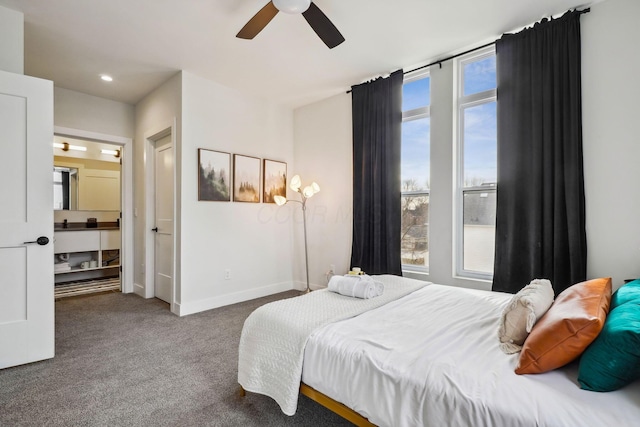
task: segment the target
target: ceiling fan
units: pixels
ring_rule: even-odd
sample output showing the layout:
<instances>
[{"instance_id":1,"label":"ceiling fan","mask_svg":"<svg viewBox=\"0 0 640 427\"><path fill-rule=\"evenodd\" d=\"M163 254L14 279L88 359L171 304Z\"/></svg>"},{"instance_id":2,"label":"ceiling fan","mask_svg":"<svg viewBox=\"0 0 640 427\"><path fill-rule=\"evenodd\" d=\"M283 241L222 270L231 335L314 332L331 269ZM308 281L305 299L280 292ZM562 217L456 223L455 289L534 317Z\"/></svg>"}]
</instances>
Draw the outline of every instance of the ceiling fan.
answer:
<instances>
[{"instance_id":1,"label":"ceiling fan","mask_svg":"<svg viewBox=\"0 0 640 427\"><path fill-rule=\"evenodd\" d=\"M311 0L271 0L256 15L252 17L235 37L246 39L253 39L275 16L280 11L291 14L302 14L311 27L325 44L331 49L345 41L344 37L322 11Z\"/></svg>"}]
</instances>

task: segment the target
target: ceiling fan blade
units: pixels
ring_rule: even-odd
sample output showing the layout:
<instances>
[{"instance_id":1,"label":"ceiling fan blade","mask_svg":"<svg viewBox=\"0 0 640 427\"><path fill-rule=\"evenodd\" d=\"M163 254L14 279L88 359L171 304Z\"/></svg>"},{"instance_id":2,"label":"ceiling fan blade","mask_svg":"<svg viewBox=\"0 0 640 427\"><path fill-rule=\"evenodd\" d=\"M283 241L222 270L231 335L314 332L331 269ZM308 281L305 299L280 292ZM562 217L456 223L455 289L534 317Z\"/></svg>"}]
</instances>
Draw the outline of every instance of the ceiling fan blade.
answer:
<instances>
[{"instance_id":1,"label":"ceiling fan blade","mask_svg":"<svg viewBox=\"0 0 640 427\"><path fill-rule=\"evenodd\" d=\"M302 14L312 28L326 45L331 49L345 41L344 37L322 11L311 1L309 8Z\"/></svg>"},{"instance_id":2,"label":"ceiling fan blade","mask_svg":"<svg viewBox=\"0 0 640 427\"><path fill-rule=\"evenodd\" d=\"M251 18L239 32L236 37L244 39L253 39L259 32L263 30L266 26L275 16L279 12L271 0L259 12Z\"/></svg>"}]
</instances>

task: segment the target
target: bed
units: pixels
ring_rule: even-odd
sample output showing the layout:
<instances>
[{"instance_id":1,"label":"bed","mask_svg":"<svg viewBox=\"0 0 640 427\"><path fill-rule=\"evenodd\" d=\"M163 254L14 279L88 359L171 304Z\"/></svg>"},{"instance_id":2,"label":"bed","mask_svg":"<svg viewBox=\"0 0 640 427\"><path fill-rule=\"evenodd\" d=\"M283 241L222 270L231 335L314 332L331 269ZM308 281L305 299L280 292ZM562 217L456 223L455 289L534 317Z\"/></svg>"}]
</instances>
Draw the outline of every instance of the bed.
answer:
<instances>
[{"instance_id":1,"label":"bed","mask_svg":"<svg viewBox=\"0 0 640 427\"><path fill-rule=\"evenodd\" d=\"M359 300L324 290L280 302L274 307L259 308L247 320L241 337L238 380L243 389L272 396L284 412L293 415L299 390L358 424L370 423L382 426L531 426L562 426L637 425L640 415L640 386L637 382L615 392L599 393L581 390L577 382L577 362L544 374L517 376L514 371L519 355L507 355L500 350L497 335L499 317L513 295L444 286L391 276L377 276L385 285L385 299ZM274 342L269 335L271 329L283 329ZM287 334L298 335L295 340L287 340ZM288 390L284 399L281 390ZM296 313L303 313L304 321Z\"/></svg>"}]
</instances>

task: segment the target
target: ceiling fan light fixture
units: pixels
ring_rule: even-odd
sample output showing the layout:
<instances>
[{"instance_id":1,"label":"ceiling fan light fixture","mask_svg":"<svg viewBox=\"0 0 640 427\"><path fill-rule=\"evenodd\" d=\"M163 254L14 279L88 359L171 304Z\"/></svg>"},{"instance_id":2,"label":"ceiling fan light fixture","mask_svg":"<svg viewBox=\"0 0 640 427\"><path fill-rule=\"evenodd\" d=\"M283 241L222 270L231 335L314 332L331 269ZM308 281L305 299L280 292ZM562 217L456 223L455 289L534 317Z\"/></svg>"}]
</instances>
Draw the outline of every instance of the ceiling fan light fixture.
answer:
<instances>
[{"instance_id":1,"label":"ceiling fan light fixture","mask_svg":"<svg viewBox=\"0 0 640 427\"><path fill-rule=\"evenodd\" d=\"M285 13L294 14L300 14L304 12L309 8L311 1L309 0L272 0L273 3L278 10Z\"/></svg>"},{"instance_id":2,"label":"ceiling fan light fixture","mask_svg":"<svg viewBox=\"0 0 640 427\"><path fill-rule=\"evenodd\" d=\"M332 49L345 41L344 37L329 19L318 7L312 0L271 0L252 17L238 33L236 37L243 39L252 39L265 28L280 11L291 14L301 14L313 30L328 48Z\"/></svg>"}]
</instances>

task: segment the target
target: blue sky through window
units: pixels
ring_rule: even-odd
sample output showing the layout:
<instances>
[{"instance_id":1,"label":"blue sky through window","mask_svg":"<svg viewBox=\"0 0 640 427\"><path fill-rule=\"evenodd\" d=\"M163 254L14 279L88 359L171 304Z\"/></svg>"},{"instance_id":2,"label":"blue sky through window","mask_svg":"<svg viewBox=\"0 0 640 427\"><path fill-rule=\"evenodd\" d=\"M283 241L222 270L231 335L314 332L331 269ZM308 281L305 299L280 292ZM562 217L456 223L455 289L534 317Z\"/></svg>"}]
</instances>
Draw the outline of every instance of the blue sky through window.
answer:
<instances>
[{"instance_id":1,"label":"blue sky through window","mask_svg":"<svg viewBox=\"0 0 640 427\"><path fill-rule=\"evenodd\" d=\"M430 177L430 118L425 118L403 122L402 127L402 147L401 156L402 160L401 167L402 191L430 189L428 185ZM405 188L404 185L407 180L414 180L416 186L413 188Z\"/></svg>"},{"instance_id":2,"label":"blue sky through window","mask_svg":"<svg viewBox=\"0 0 640 427\"><path fill-rule=\"evenodd\" d=\"M429 188L430 168L430 120L428 116L418 119L410 120L403 122L402 127L401 178L403 191L422 190ZM403 84L403 112L429 106L430 102L430 77L426 77ZM414 182L408 188L405 183L410 180Z\"/></svg>"},{"instance_id":3,"label":"blue sky through window","mask_svg":"<svg viewBox=\"0 0 640 427\"><path fill-rule=\"evenodd\" d=\"M465 108L464 113L464 186L478 186L484 183L495 183L497 179L496 109L496 101Z\"/></svg>"},{"instance_id":4,"label":"blue sky through window","mask_svg":"<svg viewBox=\"0 0 640 427\"><path fill-rule=\"evenodd\" d=\"M464 65L464 81L463 96L467 96L476 93L496 88L496 63L495 54L482 60L470 62Z\"/></svg>"},{"instance_id":5,"label":"blue sky through window","mask_svg":"<svg viewBox=\"0 0 640 427\"><path fill-rule=\"evenodd\" d=\"M403 101L402 110L406 111L430 105L430 78L426 77L418 80L416 80L403 84Z\"/></svg>"},{"instance_id":6,"label":"blue sky through window","mask_svg":"<svg viewBox=\"0 0 640 427\"><path fill-rule=\"evenodd\" d=\"M464 174L465 186L472 186L484 183L495 183L497 179L497 153L496 102L493 101L464 109ZM402 155L401 174L402 184L411 179L419 185L416 189L427 189L430 181L430 118L424 118L402 122ZM496 69L495 54L491 56L465 64L463 70L464 75L463 94L465 96L496 88ZM403 112L430 105L430 77L422 78L403 84Z\"/></svg>"},{"instance_id":7,"label":"blue sky through window","mask_svg":"<svg viewBox=\"0 0 640 427\"><path fill-rule=\"evenodd\" d=\"M463 109L464 131L464 160L464 186L476 186L486 183L497 183L497 131L496 102L494 101ZM467 96L496 88L496 61L495 54L485 58L466 63L463 69L463 96Z\"/></svg>"}]
</instances>

